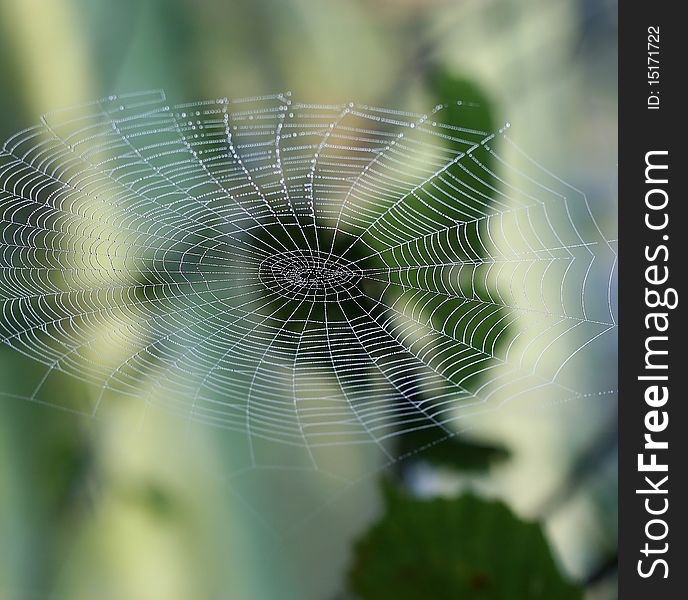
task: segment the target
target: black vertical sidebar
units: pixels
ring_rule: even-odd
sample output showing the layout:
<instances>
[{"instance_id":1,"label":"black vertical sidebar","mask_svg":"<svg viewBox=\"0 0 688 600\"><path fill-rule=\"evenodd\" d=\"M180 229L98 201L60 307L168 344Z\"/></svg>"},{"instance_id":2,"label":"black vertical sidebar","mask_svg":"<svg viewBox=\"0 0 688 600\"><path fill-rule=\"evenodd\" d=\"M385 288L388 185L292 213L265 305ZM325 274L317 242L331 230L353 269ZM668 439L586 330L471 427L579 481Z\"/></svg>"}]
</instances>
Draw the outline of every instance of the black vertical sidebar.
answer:
<instances>
[{"instance_id":1,"label":"black vertical sidebar","mask_svg":"<svg viewBox=\"0 0 688 600\"><path fill-rule=\"evenodd\" d=\"M688 424L683 380L688 369L688 341L684 315L688 294L684 284L686 271L685 248L688 243L688 231L683 232L687 200L683 181L688 175L686 121L688 98L685 93L688 30L679 15L682 4L665 0L649 2L622 2L619 11L619 356L619 597L623 600L655 598L666 599L688 598L688 531L685 524L688 507L688 486L685 482L688 457ZM658 421L646 415L654 409L645 400L646 388L656 382L638 379L646 375L667 375L669 398L663 407L669 418L667 430L649 433L648 426L657 428ZM668 368L646 369L647 338L658 333L645 322L648 314L663 311L669 316L668 341L654 340L649 346L668 351L668 355L653 355L654 363L668 362ZM648 308L645 295L647 286L661 291L671 286L677 290L680 304L674 309ZM645 195L652 189L664 189L669 199L666 210L648 211ZM657 264L661 276L665 264L669 270L669 281L657 287L646 282L646 268ZM638 453L645 453L644 463L654 453L658 462L668 464L668 471L639 471ZM646 183L646 154L654 151L650 161L668 164L668 169L649 171L650 179L668 178L668 183ZM667 450L647 450L645 434L656 440L669 441ZM663 222L665 212L669 219L665 229L653 230L645 222L647 212L652 224ZM650 202L661 206L662 192L650 193ZM664 244L669 254L659 251L653 263L646 258ZM669 502L665 513L652 515L665 507L664 498ZM655 493L645 475L659 488ZM669 479L659 485L665 474Z\"/></svg>"}]
</instances>

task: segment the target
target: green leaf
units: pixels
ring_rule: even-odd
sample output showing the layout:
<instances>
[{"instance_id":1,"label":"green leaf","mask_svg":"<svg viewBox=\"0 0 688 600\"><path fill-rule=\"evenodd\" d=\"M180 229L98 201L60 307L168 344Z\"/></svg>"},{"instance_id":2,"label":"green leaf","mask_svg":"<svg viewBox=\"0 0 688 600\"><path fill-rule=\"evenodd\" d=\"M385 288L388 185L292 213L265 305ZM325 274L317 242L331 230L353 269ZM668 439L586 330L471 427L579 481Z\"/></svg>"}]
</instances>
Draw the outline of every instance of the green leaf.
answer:
<instances>
[{"instance_id":1,"label":"green leaf","mask_svg":"<svg viewBox=\"0 0 688 600\"><path fill-rule=\"evenodd\" d=\"M582 589L564 579L556 566L548 543L539 524L521 520L502 502L482 499L471 494L453 499L421 500L405 495L388 484L385 488L386 514L355 545L355 558L349 573L349 582L355 595L364 600L394 599L399 600L473 600L572 600L582 598Z\"/></svg>"},{"instance_id":2,"label":"green leaf","mask_svg":"<svg viewBox=\"0 0 688 600\"><path fill-rule=\"evenodd\" d=\"M496 127L494 115L495 111L488 95L473 81L455 74L436 64L427 74L427 81L430 92L438 103L444 103L448 105L443 114L443 122L453 123L462 127L481 130L492 133Z\"/></svg>"}]
</instances>

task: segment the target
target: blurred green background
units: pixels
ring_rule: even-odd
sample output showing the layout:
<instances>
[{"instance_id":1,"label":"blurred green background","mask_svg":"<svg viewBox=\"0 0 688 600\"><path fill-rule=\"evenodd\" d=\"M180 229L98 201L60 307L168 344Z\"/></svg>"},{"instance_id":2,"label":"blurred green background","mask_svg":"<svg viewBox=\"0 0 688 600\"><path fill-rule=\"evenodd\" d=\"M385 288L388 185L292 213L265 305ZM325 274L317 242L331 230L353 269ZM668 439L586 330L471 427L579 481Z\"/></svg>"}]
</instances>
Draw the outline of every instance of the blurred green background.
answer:
<instances>
[{"instance_id":1,"label":"blurred green background","mask_svg":"<svg viewBox=\"0 0 688 600\"><path fill-rule=\"evenodd\" d=\"M163 88L173 103L220 96L239 97L291 90L297 99L332 103L350 101L424 112L439 102L457 99L480 100L491 123L512 122L512 138L553 172L586 193L607 239L614 239L616 207L616 3L597 0L0 0L0 139L36 122L41 113L114 93ZM356 547L376 548L376 536L365 532L397 503L384 498L377 478L364 478L359 485L339 491L338 483L276 469L263 479L245 479L237 469L231 441L224 432L180 422L161 413L142 421L136 406L122 402L97 421L24 400L40 379L42 369L2 347L0 355L0 599L168 600L205 599L343 599L364 593ZM517 516L540 521L558 573L581 586L588 599L616 598L616 394L610 393L527 413L509 408L477 420L458 465L419 463L388 478L417 497L456 498L468 489L503 500ZM611 343L604 353L606 364L589 366L601 389L615 388L615 347ZM67 378L46 393L78 399L89 392L80 384ZM341 457L354 478L370 470L364 453L351 452ZM369 591L369 598L400 597L393 587ZM471 598L470 592L446 590L447 597Z\"/></svg>"}]
</instances>

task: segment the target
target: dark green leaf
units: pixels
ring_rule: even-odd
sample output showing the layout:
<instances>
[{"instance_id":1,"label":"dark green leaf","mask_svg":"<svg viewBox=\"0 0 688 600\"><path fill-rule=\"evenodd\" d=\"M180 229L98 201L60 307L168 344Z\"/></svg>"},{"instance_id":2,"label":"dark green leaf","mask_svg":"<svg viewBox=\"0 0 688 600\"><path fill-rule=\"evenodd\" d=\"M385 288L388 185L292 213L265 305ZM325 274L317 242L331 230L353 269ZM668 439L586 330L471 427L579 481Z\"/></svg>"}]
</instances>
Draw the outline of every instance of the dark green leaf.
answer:
<instances>
[{"instance_id":1,"label":"dark green leaf","mask_svg":"<svg viewBox=\"0 0 688 600\"><path fill-rule=\"evenodd\" d=\"M473 600L571 600L583 598L581 589L568 581L560 574L540 525L518 519L503 502L485 500L472 495L451 499L420 500L405 495L388 485L385 489L386 499L386 514L356 543L354 562L349 574L349 582L355 595L364 600L445 600L453 599Z\"/></svg>"}]
</instances>

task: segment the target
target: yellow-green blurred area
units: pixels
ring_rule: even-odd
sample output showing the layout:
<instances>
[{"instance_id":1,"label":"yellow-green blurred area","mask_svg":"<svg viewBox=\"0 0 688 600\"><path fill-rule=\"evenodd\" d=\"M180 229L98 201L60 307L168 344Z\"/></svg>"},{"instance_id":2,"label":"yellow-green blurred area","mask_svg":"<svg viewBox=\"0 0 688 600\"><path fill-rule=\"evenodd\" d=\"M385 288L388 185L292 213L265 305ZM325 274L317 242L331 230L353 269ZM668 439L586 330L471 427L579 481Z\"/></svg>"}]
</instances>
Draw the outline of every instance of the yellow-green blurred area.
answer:
<instances>
[{"instance_id":1,"label":"yellow-green blurred area","mask_svg":"<svg viewBox=\"0 0 688 600\"><path fill-rule=\"evenodd\" d=\"M424 113L440 102L462 99L482 102L485 127L511 122L511 138L545 168L584 193L606 240L616 239L616 3L603 0L0 0L0 140L37 122L41 114L113 94L163 88L171 103L218 97L245 97L291 90L300 101L335 103L348 101ZM188 422L133 401L110 402L96 419L55 406L88 407L96 390L68 376L52 378L39 399L30 400L46 369L4 346L0 350L0 600L63 600L340 600L356 597L347 580L355 543L384 512L379 480L399 473L375 473L376 459L360 448L332 450L327 458L345 478L267 463L245 473L231 434L222 429ZM472 419L467 440L508 450L508 458L460 472L423 463L403 475L418 497L457 497L467 490L504 501L520 517L541 520L557 566L569 580L581 583L589 600L616 598L616 347L613 339L578 366L582 390L600 390L561 404L538 398L537 407L510 404Z\"/></svg>"}]
</instances>

